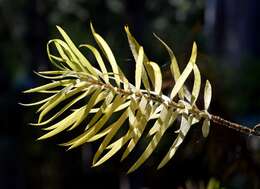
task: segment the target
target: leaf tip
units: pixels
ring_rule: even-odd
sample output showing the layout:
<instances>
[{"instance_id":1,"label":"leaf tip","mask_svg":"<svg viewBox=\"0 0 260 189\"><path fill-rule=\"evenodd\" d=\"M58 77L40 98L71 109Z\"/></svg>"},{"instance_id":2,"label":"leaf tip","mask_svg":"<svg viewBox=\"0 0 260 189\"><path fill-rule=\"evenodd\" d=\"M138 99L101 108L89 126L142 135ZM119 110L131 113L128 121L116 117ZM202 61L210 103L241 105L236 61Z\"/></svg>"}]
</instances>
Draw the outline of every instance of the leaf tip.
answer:
<instances>
[{"instance_id":1,"label":"leaf tip","mask_svg":"<svg viewBox=\"0 0 260 189\"><path fill-rule=\"evenodd\" d=\"M129 174L133 172L135 170L131 168L127 171L127 174Z\"/></svg>"},{"instance_id":2,"label":"leaf tip","mask_svg":"<svg viewBox=\"0 0 260 189\"><path fill-rule=\"evenodd\" d=\"M127 25L124 26L125 31L129 31L129 26Z\"/></svg>"},{"instance_id":3,"label":"leaf tip","mask_svg":"<svg viewBox=\"0 0 260 189\"><path fill-rule=\"evenodd\" d=\"M197 44L195 40L193 43L193 49L197 51Z\"/></svg>"},{"instance_id":4,"label":"leaf tip","mask_svg":"<svg viewBox=\"0 0 260 189\"><path fill-rule=\"evenodd\" d=\"M64 30L58 25L56 25L56 27L60 33L62 31Z\"/></svg>"},{"instance_id":5,"label":"leaf tip","mask_svg":"<svg viewBox=\"0 0 260 189\"><path fill-rule=\"evenodd\" d=\"M195 64L197 56L197 45L195 41L194 40L193 44L191 56L190 61L191 62L194 64Z\"/></svg>"},{"instance_id":6,"label":"leaf tip","mask_svg":"<svg viewBox=\"0 0 260 189\"><path fill-rule=\"evenodd\" d=\"M44 134L43 136L40 137L36 139L38 141L46 139L45 138Z\"/></svg>"},{"instance_id":7,"label":"leaf tip","mask_svg":"<svg viewBox=\"0 0 260 189\"><path fill-rule=\"evenodd\" d=\"M93 25L92 22L90 22L90 26L92 34L94 35L96 33Z\"/></svg>"},{"instance_id":8,"label":"leaf tip","mask_svg":"<svg viewBox=\"0 0 260 189\"><path fill-rule=\"evenodd\" d=\"M164 165L161 163L160 163L157 168L157 170L161 169Z\"/></svg>"}]
</instances>

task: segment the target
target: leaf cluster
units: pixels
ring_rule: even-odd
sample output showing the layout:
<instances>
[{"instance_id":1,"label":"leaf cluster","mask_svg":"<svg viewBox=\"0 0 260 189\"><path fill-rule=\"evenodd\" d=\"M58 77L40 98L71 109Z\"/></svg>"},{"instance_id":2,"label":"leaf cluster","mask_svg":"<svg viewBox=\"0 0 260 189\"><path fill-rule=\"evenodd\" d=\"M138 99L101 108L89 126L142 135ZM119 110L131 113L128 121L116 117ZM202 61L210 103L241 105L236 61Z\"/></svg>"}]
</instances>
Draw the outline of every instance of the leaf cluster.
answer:
<instances>
[{"instance_id":1,"label":"leaf cluster","mask_svg":"<svg viewBox=\"0 0 260 189\"><path fill-rule=\"evenodd\" d=\"M98 48L90 44L83 44L77 47L63 29L58 26L57 28L63 39L51 39L47 45L48 56L52 64L56 66L57 70L37 72L38 75L49 80L49 83L41 86L24 91L26 93L45 93L50 95L40 101L22 105L29 106L40 105L37 112L39 113L38 122L31 125L41 126L47 133L40 137L39 140L50 138L64 131L70 131L85 124L85 128L82 133L69 141L62 144L70 149L75 148L85 143L102 140L93 158L93 166L97 166L105 162L120 150L124 148L122 160L126 158L134 149L146 130L148 130L147 139L149 142L144 151L137 160L131 167L128 172L132 172L141 166L150 156L155 150L166 131L172 126L176 127L177 136L173 142L168 152L164 157L158 167L159 168L163 167L173 156L182 143L191 127L191 126L203 119L202 133L205 137L208 135L210 124L210 115L208 111L211 99L211 86L209 81L206 81L204 92L204 105L203 110L199 110L196 104L201 88L201 77L200 72L196 64L197 50L197 44L194 42L190 59L184 70L180 71L177 61L171 48L161 39L155 35L165 49L168 53L171 62L170 69L175 82L169 96L162 93L162 74L159 65L155 62L150 60L145 53L144 49L131 34L128 27L125 27L125 31L134 60L135 64L135 83L130 83L118 65L112 51L106 41L97 33L91 23L91 28L92 34L98 46ZM80 50L84 48L92 53L98 66L94 67L89 60ZM193 72L194 80L192 90L190 90L185 86L185 82ZM116 113L120 115L113 123L109 123L110 117ZM125 126L126 133L120 133L119 130ZM58 119L68 112L70 113L63 119ZM180 120L180 125L178 126L177 118ZM150 121L154 125L148 126ZM62 108L55 109L58 105Z\"/></svg>"}]
</instances>

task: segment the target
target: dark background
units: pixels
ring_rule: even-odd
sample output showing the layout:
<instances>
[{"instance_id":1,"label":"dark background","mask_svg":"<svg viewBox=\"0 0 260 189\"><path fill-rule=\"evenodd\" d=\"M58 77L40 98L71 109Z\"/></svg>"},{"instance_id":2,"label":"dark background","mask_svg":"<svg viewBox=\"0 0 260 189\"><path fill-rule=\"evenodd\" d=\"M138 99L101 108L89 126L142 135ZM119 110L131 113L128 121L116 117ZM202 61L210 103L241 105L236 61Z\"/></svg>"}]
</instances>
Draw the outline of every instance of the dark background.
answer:
<instances>
[{"instance_id":1,"label":"dark background","mask_svg":"<svg viewBox=\"0 0 260 189\"><path fill-rule=\"evenodd\" d=\"M120 156L116 156L103 165L97 168L91 168L91 158L97 146L93 145L87 145L68 152L63 148L56 145L59 141L53 140L35 141L43 133L27 124L36 120L35 108L26 108L19 106L18 102L27 102L33 100L33 96L23 95L21 91L45 82L33 75L33 71L51 69L46 53L46 43L54 37L59 37L55 25L61 25L77 44L93 42L89 28L89 22L92 21L96 29L109 43L122 69L131 77L134 72L134 66L123 28L125 24L129 25L132 32L144 47L149 57L161 65L167 64L168 55L153 36L153 31L166 41L173 48L182 69L189 58L193 40L198 43L198 62L203 78L207 78L211 81L213 88L213 99L210 112L251 127L260 121L260 87L259 82L260 60L260 29L259 25L260 15L260 2L256 0L196 0L190 1L182 0L88 0L0 0L0 143L0 189L28 189L107 188L118 188L122 189L135 188L198 188L201 183L207 184L210 178L216 178L225 188L238 189L249 188L260 189L260 139L253 136L247 136L232 130L213 124L208 139L202 137L200 124L192 129L183 145L168 165L161 170L156 170L159 160L167 149L165 144L172 135L168 133L162 145L141 168L132 174L126 175L127 170L131 164L127 161L120 163Z\"/></svg>"}]
</instances>

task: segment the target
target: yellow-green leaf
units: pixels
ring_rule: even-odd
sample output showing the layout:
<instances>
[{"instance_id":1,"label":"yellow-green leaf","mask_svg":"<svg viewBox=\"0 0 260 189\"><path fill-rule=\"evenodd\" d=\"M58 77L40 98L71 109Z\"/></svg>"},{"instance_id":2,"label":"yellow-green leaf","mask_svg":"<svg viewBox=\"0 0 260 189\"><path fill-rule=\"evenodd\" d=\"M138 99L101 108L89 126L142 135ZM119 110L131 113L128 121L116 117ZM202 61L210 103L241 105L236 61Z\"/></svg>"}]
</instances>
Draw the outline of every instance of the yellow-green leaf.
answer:
<instances>
[{"instance_id":1,"label":"yellow-green leaf","mask_svg":"<svg viewBox=\"0 0 260 189\"><path fill-rule=\"evenodd\" d=\"M180 146L188 132L191 126L191 122L190 124L189 122L183 115L182 117L181 124L178 135L171 147L170 149L159 165L158 168L159 169L163 167L174 155L178 148Z\"/></svg>"},{"instance_id":2,"label":"yellow-green leaf","mask_svg":"<svg viewBox=\"0 0 260 189\"><path fill-rule=\"evenodd\" d=\"M173 109L169 109L166 116L165 120L157 120L159 121L161 126L157 133L154 135L148 146L143 153L139 158L129 170L128 173L132 172L142 165L143 164L145 160L147 160L152 153L154 151L158 144L161 138L170 125L169 124L171 116L173 116L175 113L171 110Z\"/></svg>"},{"instance_id":3,"label":"yellow-green leaf","mask_svg":"<svg viewBox=\"0 0 260 189\"><path fill-rule=\"evenodd\" d=\"M209 119L205 119L203 122L202 129L202 133L204 138L205 136L205 138L209 135L210 127L210 120Z\"/></svg>"},{"instance_id":4,"label":"yellow-green leaf","mask_svg":"<svg viewBox=\"0 0 260 189\"><path fill-rule=\"evenodd\" d=\"M142 47L139 48L138 56L136 64L135 75L135 86L137 91L139 91L141 86L141 80L142 72L143 64L144 52Z\"/></svg>"},{"instance_id":5,"label":"yellow-green leaf","mask_svg":"<svg viewBox=\"0 0 260 189\"><path fill-rule=\"evenodd\" d=\"M78 116L77 120L69 130L72 130L78 126L88 115L91 109L95 104L96 100L98 97L98 96L102 95L101 91L103 90L100 88L98 88L93 94L84 108L81 112L82 113Z\"/></svg>"},{"instance_id":6,"label":"yellow-green leaf","mask_svg":"<svg viewBox=\"0 0 260 189\"><path fill-rule=\"evenodd\" d=\"M211 100L212 96L212 90L210 82L207 80L205 85L204 94L204 109L207 110L208 110Z\"/></svg>"},{"instance_id":7,"label":"yellow-green leaf","mask_svg":"<svg viewBox=\"0 0 260 189\"><path fill-rule=\"evenodd\" d=\"M188 64L175 84L171 92L170 97L172 100L180 90L181 89L182 89L186 80L193 69L193 65L190 61Z\"/></svg>"},{"instance_id":8,"label":"yellow-green leaf","mask_svg":"<svg viewBox=\"0 0 260 189\"><path fill-rule=\"evenodd\" d=\"M150 130L148 134L148 136L151 136L160 130L160 128L163 121L164 123L164 120L166 120L168 115L168 111L169 111L165 105L161 105L161 109L162 108L160 113L159 116L159 117L153 126Z\"/></svg>"},{"instance_id":9,"label":"yellow-green leaf","mask_svg":"<svg viewBox=\"0 0 260 189\"><path fill-rule=\"evenodd\" d=\"M80 45L80 47L85 47L91 50L95 57L97 61L97 63L98 63L102 73L101 74L103 75L101 75L105 82L108 83L109 83L108 73L103 60L100 54L96 48L90 45L86 44L87 45Z\"/></svg>"},{"instance_id":10,"label":"yellow-green leaf","mask_svg":"<svg viewBox=\"0 0 260 189\"><path fill-rule=\"evenodd\" d=\"M59 86L67 86L65 85L70 84L74 82L74 80L62 80L58 81L55 81L51 83L37 87L24 91L24 93L28 93L39 92L50 89L52 89Z\"/></svg>"},{"instance_id":11,"label":"yellow-green leaf","mask_svg":"<svg viewBox=\"0 0 260 189\"><path fill-rule=\"evenodd\" d=\"M162 44L166 49L167 50L170 57L171 61L170 69L175 81L176 82L180 76L181 75L180 72L178 64L175 56L173 52L169 46L160 38L155 34L154 34L155 36ZM178 94L180 99L184 99L184 94L183 89L180 89L180 90Z\"/></svg>"},{"instance_id":12,"label":"yellow-green leaf","mask_svg":"<svg viewBox=\"0 0 260 189\"><path fill-rule=\"evenodd\" d=\"M170 98L172 99L174 98L181 88L183 88L184 83L193 69L196 59L197 55L197 46L195 42L194 42L192 50L191 57L189 61L189 62L180 76L176 82L176 83L173 88L171 92Z\"/></svg>"},{"instance_id":13,"label":"yellow-green leaf","mask_svg":"<svg viewBox=\"0 0 260 189\"><path fill-rule=\"evenodd\" d=\"M40 140L44 139L49 138L65 130L69 127L76 121L77 117L80 113L80 109L76 110L78 111L75 111L68 116L64 119L50 127L48 128L54 128L54 129L37 139Z\"/></svg>"},{"instance_id":14,"label":"yellow-green leaf","mask_svg":"<svg viewBox=\"0 0 260 189\"><path fill-rule=\"evenodd\" d=\"M119 151L129 140L131 138L130 133L128 133L123 137L122 137L115 142L111 146L109 152L108 152L100 159L94 164L93 163L93 167L97 166L105 162L106 161Z\"/></svg>"},{"instance_id":15,"label":"yellow-green leaf","mask_svg":"<svg viewBox=\"0 0 260 189\"><path fill-rule=\"evenodd\" d=\"M119 68L112 51L109 46L106 42L100 35L96 33L92 24L90 24L92 33L94 37L94 38L101 49L103 51L111 66L114 74L115 80L118 86L120 86L120 83Z\"/></svg>"},{"instance_id":16,"label":"yellow-green leaf","mask_svg":"<svg viewBox=\"0 0 260 189\"><path fill-rule=\"evenodd\" d=\"M60 103L65 100L71 97L80 92L81 92L81 88L76 88L72 90L68 91L65 90L68 88L64 88L60 93L58 93L56 97L51 99L52 100L48 101L48 105L44 106L45 107L41 109L41 112L39 116L38 123L40 123L46 114ZM70 88L70 86L67 87Z\"/></svg>"},{"instance_id":17,"label":"yellow-green leaf","mask_svg":"<svg viewBox=\"0 0 260 189\"><path fill-rule=\"evenodd\" d=\"M110 105L113 100L114 96L115 96L113 92L110 92L107 96L102 105L101 105L99 109L92 118L88 124L85 129L86 130L94 125L100 118L104 112L106 108Z\"/></svg>"},{"instance_id":18,"label":"yellow-green leaf","mask_svg":"<svg viewBox=\"0 0 260 189\"><path fill-rule=\"evenodd\" d=\"M138 53L141 46L139 44L136 40L132 35L129 30L128 26L125 26L125 30L127 35L129 45L132 53L136 63L138 59ZM153 75L151 66L147 65L147 64L149 61L147 57L144 52L143 58L142 75L142 81L144 85L145 89L147 89L149 91L151 90L149 82L149 79L147 75L146 71L151 72L149 73L151 76Z\"/></svg>"},{"instance_id":19,"label":"yellow-green leaf","mask_svg":"<svg viewBox=\"0 0 260 189\"><path fill-rule=\"evenodd\" d=\"M195 63L193 68L194 76L194 82L192 91L191 102L192 105L195 104L196 101L199 95L201 83L201 79L200 72L196 64Z\"/></svg>"},{"instance_id":20,"label":"yellow-green leaf","mask_svg":"<svg viewBox=\"0 0 260 189\"><path fill-rule=\"evenodd\" d=\"M67 34L66 33L61 27L57 26L57 28L61 34L64 39L67 43L72 52L76 55L79 61L79 63L80 63L87 68L87 69L92 75L97 76L97 74L94 68L93 67L86 58L78 49Z\"/></svg>"},{"instance_id":21,"label":"yellow-green leaf","mask_svg":"<svg viewBox=\"0 0 260 189\"><path fill-rule=\"evenodd\" d=\"M99 121L88 130L86 130L82 136L76 141L73 143L69 149L71 149L81 145L86 142L93 136L102 129L102 128L106 122L110 117L113 113L116 108L125 100L124 98L120 96L116 96L115 100L113 101L113 105L109 107L106 108L105 113Z\"/></svg>"},{"instance_id":22,"label":"yellow-green leaf","mask_svg":"<svg viewBox=\"0 0 260 189\"><path fill-rule=\"evenodd\" d=\"M132 134L132 137L125 151L122 156L121 161L125 159L128 155L134 148L141 137L148 121L150 116L151 111L151 107L150 107L148 102L146 98L142 97L141 101L139 105L139 108L135 116L135 119L132 125L130 125L130 129Z\"/></svg>"},{"instance_id":23,"label":"yellow-green leaf","mask_svg":"<svg viewBox=\"0 0 260 189\"><path fill-rule=\"evenodd\" d=\"M109 143L123 124L128 117L128 110L125 110L124 112L117 121L112 124L107 128L111 128L109 132L100 145L97 151L94 156L93 161L93 165L94 165L102 153L106 148Z\"/></svg>"},{"instance_id":24,"label":"yellow-green leaf","mask_svg":"<svg viewBox=\"0 0 260 189\"><path fill-rule=\"evenodd\" d=\"M66 105L53 116L47 120L46 121L35 124L31 124L33 125L37 125L38 126L47 124L59 117L61 115L73 105L84 98L88 95L89 95L89 91L90 93L89 89L88 91L86 91L66 104Z\"/></svg>"},{"instance_id":25,"label":"yellow-green leaf","mask_svg":"<svg viewBox=\"0 0 260 189\"><path fill-rule=\"evenodd\" d=\"M150 61L149 63L153 69L154 73L154 90L157 95L159 95L161 93L162 85L162 76L160 68L157 63Z\"/></svg>"},{"instance_id":26,"label":"yellow-green leaf","mask_svg":"<svg viewBox=\"0 0 260 189\"><path fill-rule=\"evenodd\" d=\"M75 56L67 44L63 41L59 39L54 39L53 41L64 63L66 63L72 70L79 71L85 71L85 70L80 63L77 63L78 61L77 57Z\"/></svg>"},{"instance_id":27,"label":"yellow-green leaf","mask_svg":"<svg viewBox=\"0 0 260 189\"><path fill-rule=\"evenodd\" d=\"M48 101L56 95L52 95L54 96L51 96L42 100L36 102L30 103L19 103L20 105L25 106L33 106L42 104Z\"/></svg>"}]
</instances>

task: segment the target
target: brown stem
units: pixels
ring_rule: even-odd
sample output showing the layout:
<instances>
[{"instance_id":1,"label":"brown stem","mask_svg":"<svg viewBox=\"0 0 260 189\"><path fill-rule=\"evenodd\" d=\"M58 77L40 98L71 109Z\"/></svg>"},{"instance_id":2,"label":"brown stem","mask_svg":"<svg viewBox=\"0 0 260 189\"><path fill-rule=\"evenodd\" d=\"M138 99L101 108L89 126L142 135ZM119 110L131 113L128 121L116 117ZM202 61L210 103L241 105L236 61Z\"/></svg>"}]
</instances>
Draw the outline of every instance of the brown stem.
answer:
<instances>
[{"instance_id":1,"label":"brown stem","mask_svg":"<svg viewBox=\"0 0 260 189\"><path fill-rule=\"evenodd\" d=\"M211 115L211 121L219 125L225 126L229 128L233 129L237 131L245 134L250 135L260 136L260 131L257 131L257 130L260 126L260 125L257 125L252 129L248 127L235 123L231 122L220 117L215 115Z\"/></svg>"}]
</instances>

